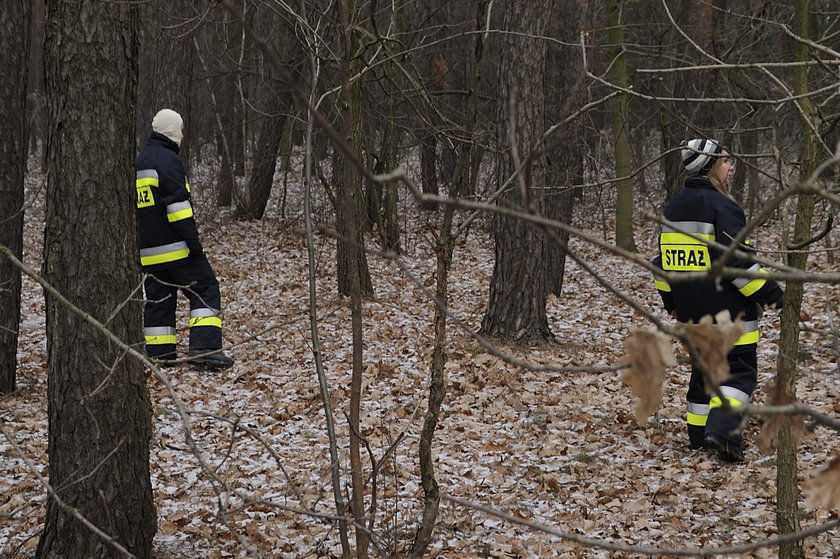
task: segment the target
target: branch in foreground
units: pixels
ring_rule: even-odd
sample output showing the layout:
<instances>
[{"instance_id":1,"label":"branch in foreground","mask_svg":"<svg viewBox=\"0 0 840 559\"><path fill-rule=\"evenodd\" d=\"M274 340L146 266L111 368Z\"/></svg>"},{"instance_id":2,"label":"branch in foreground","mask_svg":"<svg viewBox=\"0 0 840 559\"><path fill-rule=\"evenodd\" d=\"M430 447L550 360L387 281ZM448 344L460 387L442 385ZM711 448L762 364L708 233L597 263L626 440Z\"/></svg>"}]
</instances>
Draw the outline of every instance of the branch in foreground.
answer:
<instances>
[{"instance_id":1,"label":"branch in foreground","mask_svg":"<svg viewBox=\"0 0 840 559\"><path fill-rule=\"evenodd\" d=\"M651 556L709 557L740 554L767 547L776 546L783 542L801 541L813 536L830 531L840 526L840 518L835 520L798 532L757 541L748 544L715 548L701 548L697 549L681 548L658 548L618 544L611 543L596 539L560 531L560 530L508 514L488 506L472 502L449 495L443 494L442 499L463 507L483 512L506 521L557 537L561 539L575 542L587 547Z\"/></svg>"}]
</instances>

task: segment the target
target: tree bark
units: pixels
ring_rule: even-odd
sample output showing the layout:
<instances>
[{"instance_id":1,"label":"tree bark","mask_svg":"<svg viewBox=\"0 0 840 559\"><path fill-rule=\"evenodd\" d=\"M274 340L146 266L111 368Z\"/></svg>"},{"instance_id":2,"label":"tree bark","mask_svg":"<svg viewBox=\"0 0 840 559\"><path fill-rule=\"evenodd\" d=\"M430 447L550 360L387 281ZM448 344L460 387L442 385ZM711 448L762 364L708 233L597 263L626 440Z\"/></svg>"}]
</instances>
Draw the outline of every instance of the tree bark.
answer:
<instances>
[{"instance_id":1,"label":"tree bark","mask_svg":"<svg viewBox=\"0 0 840 559\"><path fill-rule=\"evenodd\" d=\"M798 471L795 440L791 432L791 424L781 427L777 452L777 502L776 519L779 535L800 531ZM785 305L781 313L781 326L777 367L777 384L786 387L791 396L796 396L796 372L800 330L799 323L804 287L802 281L787 281L786 286ZM807 180L816 167L818 155L818 140L811 126L818 123L816 111L807 95L809 89L807 68L799 66L794 69L793 80L793 93L802 97L798 100L802 133L799 181ZM792 243L797 244L809 239L815 204L815 196L809 193L799 193ZM794 32L804 38L808 38L808 0L796 0L793 27ZM779 557L786 559L805 559L802 541L782 542L779 547ZM788 254L788 265L801 270L806 268L808 251L795 251ZM795 61L807 61L809 56L809 46L795 41L793 48Z\"/></svg>"},{"instance_id":2,"label":"tree bark","mask_svg":"<svg viewBox=\"0 0 840 559\"><path fill-rule=\"evenodd\" d=\"M26 171L28 148L26 109L28 64L30 51L29 32L31 28L32 4L31 0L9 0L0 4L0 20L4 21L7 27L18 32L0 34L0 52L5 53L0 65L4 79L0 81L0 96L4 101L0 106L0 122L4 122L4 132L0 137L0 203L0 245L6 246L17 259L22 260L24 204L24 178ZM0 258L0 393L7 394L15 390L21 290L21 271L5 258Z\"/></svg>"},{"instance_id":3,"label":"tree bark","mask_svg":"<svg viewBox=\"0 0 840 559\"><path fill-rule=\"evenodd\" d=\"M49 8L45 57L47 88L53 134L48 149L49 164L44 272L48 281L71 302L107 326L122 340L142 344L141 305L134 292L140 280L136 264L136 240L133 192L127 190L134 181L134 125L137 88L138 29L137 4L81 0L51 0ZM113 542L94 534L52 497L48 500L44 529L36 554L39 559L124 557L113 543L117 543L138 558L150 558L156 523L149 472L149 442L151 434L151 408L142 364L129 359L100 332L49 294L47 298L49 455L50 484L59 498L106 534Z\"/></svg>"},{"instance_id":4,"label":"tree bark","mask_svg":"<svg viewBox=\"0 0 840 559\"><path fill-rule=\"evenodd\" d=\"M525 2L507 3L504 15L504 29L511 32L501 42L496 140L500 151L499 174L501 182L514 178L500 197L500 204L544 215L545 208L546 164L543 150L531 151L545 127L545 91L543 82L547 55L546 43L538 38L546 36L553 6L534 0ZM496 214L493 219L496 258L490 288L490 300L482 322L481 333L487 336L519 341L552 338L546 315L545 230L518 218Z\"/></svg>"},{"instance_id":5,"label":"tree bark","mask_svg":"<svg viewBox=\"0 0 840 559\"><path fill-rule=\"evenodd\" d=\"M615 234L617 246L630 251L636 252L633 228L634 202L633 198L632 159L629 136L628 97L623 94L611 100L610 105L611 125L614 142L614 157L617 194L616 201ZM622 4L620 0L608 0L606 4L608 35L611 46L612 58L610 65L609 76L611 83L622 88L628 88L627 62L624 50L624 34L622 24Z\"/></svg>"}]
</instances>

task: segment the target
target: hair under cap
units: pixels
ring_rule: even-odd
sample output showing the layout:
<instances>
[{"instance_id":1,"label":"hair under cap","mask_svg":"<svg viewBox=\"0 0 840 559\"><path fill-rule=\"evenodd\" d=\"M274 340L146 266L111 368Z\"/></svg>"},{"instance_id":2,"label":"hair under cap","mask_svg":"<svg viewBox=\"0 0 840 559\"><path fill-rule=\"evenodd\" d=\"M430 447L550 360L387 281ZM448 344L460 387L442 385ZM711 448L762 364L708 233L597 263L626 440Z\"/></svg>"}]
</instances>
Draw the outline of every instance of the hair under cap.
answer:
<instances>
[{"instance_id":1,"label":"hair under cap","mask_svg":"<svg viewBox=\"0 0 840 559\"><path fill-rule=\"evenodd\" d=\"M719 157L723 150L722 146L715 140L709 139L694 139L682 142L683 149L681 150L682 160L686 170L689 175L704 175L710 171L714 164L715 160Z\"/></svg>"},{"instance_id":2,"label":"hair under cap","mask_svg":"<svg viewBox=\"0 0 840 559\"><path fill-rule=\"evenodd\" d=\"M178 113L170 109L161 109L154 117L152 121L152 127L153 131L163 134L176 143L180 145L183 136L182 129L183 119Z\"/></svg>"}]
</instances>

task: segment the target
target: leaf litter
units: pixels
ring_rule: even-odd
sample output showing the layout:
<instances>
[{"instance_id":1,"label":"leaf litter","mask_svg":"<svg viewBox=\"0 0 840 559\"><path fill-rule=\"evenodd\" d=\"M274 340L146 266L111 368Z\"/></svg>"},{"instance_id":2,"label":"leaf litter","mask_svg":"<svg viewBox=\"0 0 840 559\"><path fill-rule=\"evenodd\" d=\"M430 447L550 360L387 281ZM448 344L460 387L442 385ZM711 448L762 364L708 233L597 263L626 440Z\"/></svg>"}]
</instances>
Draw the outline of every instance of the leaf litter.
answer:
<instances>
[{"instance_id":1,"label":"leaf litter","mask_svg":"<svg viewBox=\"0 0 840 559\"><path fill-rule=\"evenodd\" d=\"M667 340L654 333L656 351L641 342L636 350L660 355L655 378L636 382L660 384L661 404L652 399L636 415L636 393L620 380L633 372L547 372L519 368L498 358L450 321L447 362L448 390L434 444L437 480L443 492L570 533L622 544L695 548L742 544L775 535L775 464L755 447L761 423L751 418L745 429L747 463L733 467L706 453L688 450L682 417L689 365L673 365L666 356ZM150 377L154 419L150 466L159 521L154 557L339 557L337 529L326 518L295 512L305 510L334 515L326 430L309 335L307 260L298 204L292 203L281 220L276 198L264 221L238 221L211 206L211 195L198 191L197 206L204 243L222 286L226 343L237 363L230 371L210 374L182 366L166 372L192 414L194 436L206 459L229 486L216 489L187 448L167 389ZM389 552L404 553L410 546L423 506L416 449L427 401L433 307L415 285L432 286L434 261L423 215L404 201L403 265L412 278L386 259L368 255L376 296L364 303L365 380L362 425L367 469L393 447L388 459L379 464L375 481L380 542ZM603 367L622 363L624 343L650 327L572 261L567 261L562 295L550 300L547 311L556 342L519 347L500 344L498 348L524 360L563 367ZM443 502L429 557L628 557L624 553L590 549ZM0 418L40 474L47 475L46 371L43 294L25 277L17 393L0 400ZM348 481L347 430L351 347L349 304L335 294L333 242L319 234L316 249L319 337L336 420L342 479ZM44 517L44 491L5 438L0 441L0 557L32 557ZM806 287L803 357L796 399L835 417L840 394L837 355L818 331L834 319L827 310L840 299L837 286ZM493 265L492 239L487 221L479 221L456 249L450 283L450 310L474 330L480 325ZM803 528L835 518L840 436L819 427L803 433L798 452L799 467L817 497L804 504ZM610 282L667 321L647 272L619 258L573 238L570 247ZM761 321L757 402L770 401L779 319L770 312ZM35 184L28 184L25 261L39 267L43 204ZM833 558L840 540L836 531L806 541L808 557ZM653 253L654 226L637 224L638 243L644 254ZM745 556L770 557L776 550L762 550ZM583 216L577 225L597 231Z\"/></svg>"}]
</instances>

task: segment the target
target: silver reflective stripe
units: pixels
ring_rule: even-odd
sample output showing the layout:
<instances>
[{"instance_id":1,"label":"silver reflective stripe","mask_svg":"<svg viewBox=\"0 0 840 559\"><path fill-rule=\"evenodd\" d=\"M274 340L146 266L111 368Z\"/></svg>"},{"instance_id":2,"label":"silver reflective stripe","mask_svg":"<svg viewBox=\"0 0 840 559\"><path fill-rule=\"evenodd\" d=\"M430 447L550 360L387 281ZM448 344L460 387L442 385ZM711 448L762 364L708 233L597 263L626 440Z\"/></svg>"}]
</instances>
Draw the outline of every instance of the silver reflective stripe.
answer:
<instances>
[{"instance_id":1,"label":"silver reflective stripe","mask_svg":"<svg viewBox=\"0 0 840 559\"><path fill-rule=\"evenodd\" d=\"M154 247L144 248L140 249L140 256L142 257L155 256L181 250L187 250L188 248L187 243L183 241L173 243Z\"/></svg>"},{"instance_id":2,"label":"silver reflective stripe","mask_svg":"<svg viewBox=\"0 0 840 559\"><path fill-rule=\"evenodd\" d=\"M708 415L711 407L707 404L701 404L689 402L687 404L687 409L688 413L699 415Z\"/></svg>"},{"instance_id":3,"label":"silver reflective stripe","mask_svg":"<svg viewBox=\"0 0 840 559\"><path fill-rule=\"evenodd\" d=\"M758 331L758 322L756 321L746 321L743 323L744 333L745 334L750 333Z\"/></svg>"},{"instance_id":4,"label":"silver reflective stripe","mask_svg":"<svg viewBox=\"0 0 840 559\"><path fill-rule=\"evenodd\" d=\"M142 170L136 172L136 179L149 178L154 178L158 180L159 176L156 170L152 169Z\"/></svg>"},{"instance_id":5,"label":"silver reflective stripe","mask_svg":"<svg viewBox=\"0 0 840 559\"><path fill-rule=\"evenodd\" d=\"M736 288L741 289L756 278L744 278L739 277L730 281ZM750 272L759 273L762 267L757 263L756 263L746 270Z\"/></svg>"},{"instance_id":6,"label":"silver reflective stripe","mask_svg":"<svg viewBox=\"0 0 840 559\"><path fill-rule=\"evenodd\" d=\"M173 327L162 326L164 327L144 327L144 336L159 336L176 335L176 329Z\"/></svg>"},{"instance_id":7,"label":"silver reflective stripe","mask_svg":"<svg viewBox=\"0 0 840 559\"><path fill-rule=\"evenodd\" d=\"M219 312L218 310L210 308L197 308L191 310L190 318L196 318L213 317L218 316Z\"/></svg>"},{"instance_id":8,"label":"silver reflective stripe","mask_svg":"<svg viewBox=\"0 0 840 559\"><path fill-rule=\"evenodd\" d=\"M673 222L673 227L665 225L662 226L662 233L689 233L714 235L715 231L714 224L710 223L694 221L679 221L677 222Z\"/></svg>"},{"instance_id":9,"label":"silver reflective stripe","mask_svg":"<svg viewBox=\"0 0 840 559\"><path fill-rule=\"evenodd\" d=\"M174 213L191 208L191 203L188 201L181 202L177 202L172 204L169 204L166 208L168 214Z\"/></svg>"},{"instance_id":10,"label":"silver reflective stripe","mask_svg":"<svg viewBox=\"0 0 840 559\"><path fill-rule=\"evenodd\" d=\"M726 386L720 386L721 393L728 398L734 399L743 404L749 403L750 397L744 392L738 389L732 387Z\"/></svg>"}]
</instances>

